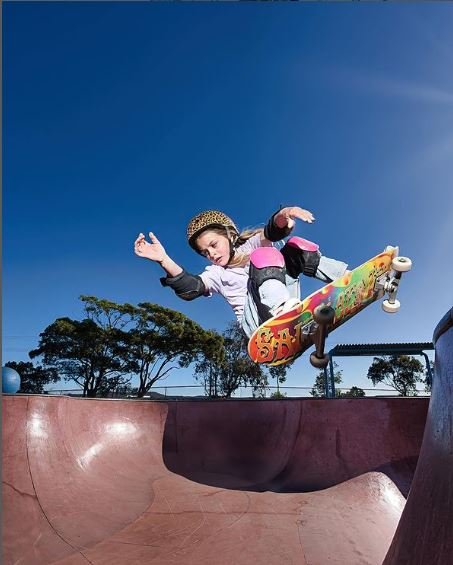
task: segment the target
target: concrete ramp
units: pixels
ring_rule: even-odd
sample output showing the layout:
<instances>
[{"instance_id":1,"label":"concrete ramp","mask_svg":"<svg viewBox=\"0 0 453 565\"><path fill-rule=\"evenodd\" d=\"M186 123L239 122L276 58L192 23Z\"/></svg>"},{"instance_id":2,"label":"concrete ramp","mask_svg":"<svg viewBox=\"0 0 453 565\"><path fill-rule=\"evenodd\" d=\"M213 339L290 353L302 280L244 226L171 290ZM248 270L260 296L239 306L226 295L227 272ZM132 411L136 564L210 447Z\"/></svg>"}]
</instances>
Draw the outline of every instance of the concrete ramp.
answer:
<instances>
[{"instance_id":1,"label":"concrete ramp","mask_svg":"<svg viewBox=\"0 0 453 565\"><path fill-rule=\"evenodd\" d=\"M451 309L439 323L434 333L434 341L436 353L434 378L431 399L420 457L408 500L394 539L385 561L385 565L451 565L453 561L453 309Z\"/></svg>"},{"instance_id":2,"label":"concrete ramp","mask_svg":"<svg viewBox=\"0 0 453 565\"><path fill-rule=\"evenodd\" d=\"M191 480L223 488L281 492L310 492L330 487L370 471L382 471L392 479L405 496L408 492L415 468L422 438L428 405L428 398L364 398L328 400L319 399L257 400L169 403L163 446L164 463L168 469Z\"/></svg>"},{"instance_id":3,"label":"concrete ramp","mask_svg":"<svg viewBox=\"0 0 453 565\"><path fill-rule=\"evenodd\" d=\"M308 563L312 565L328 563L382 563L406 501L400 491L406 489L419 452L427 408L427 399L381 399L327 400L172 402L110 401L39 396L3 396L3 554L5 564L23 564L236 563Z\"/></svg>"},{"instance_id":4,"label":"concrete ramp","mask_svg":"<svg viewBox=\"0 0 453 565\"><path fill-rule=\"evenodd\" d=\"M436 377L427 421L428 399L369 399L158 402L97 400L41 396L3 396L3 564L25 565L236 564L380 565L389 564L451 565L452 560L452 421L453 335L451 312L436 336ZM411 485L407 505L405 497Z\"/></svg>"}]
</instances>

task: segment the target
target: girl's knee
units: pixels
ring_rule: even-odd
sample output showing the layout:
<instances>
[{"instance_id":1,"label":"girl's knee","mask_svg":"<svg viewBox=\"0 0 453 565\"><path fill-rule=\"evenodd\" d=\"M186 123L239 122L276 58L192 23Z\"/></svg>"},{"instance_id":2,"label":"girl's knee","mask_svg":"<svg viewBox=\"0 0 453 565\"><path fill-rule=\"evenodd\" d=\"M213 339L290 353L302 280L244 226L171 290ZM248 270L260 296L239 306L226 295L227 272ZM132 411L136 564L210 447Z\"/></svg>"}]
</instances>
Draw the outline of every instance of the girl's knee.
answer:
<instances>
[{"instance_id":1,"label":"girl's knee","mask_svg":"<svg viewBox=\"0 0 453 565\"><path fill-rule=\"evenodd\" d=\"M261 247L253 251L250 257L250 279L259 287L266 281L272 279L278 280L284 284L286 272L285 265L285 260L282 254L278 249L271 247Z\"/></svg>"}]
</instances>

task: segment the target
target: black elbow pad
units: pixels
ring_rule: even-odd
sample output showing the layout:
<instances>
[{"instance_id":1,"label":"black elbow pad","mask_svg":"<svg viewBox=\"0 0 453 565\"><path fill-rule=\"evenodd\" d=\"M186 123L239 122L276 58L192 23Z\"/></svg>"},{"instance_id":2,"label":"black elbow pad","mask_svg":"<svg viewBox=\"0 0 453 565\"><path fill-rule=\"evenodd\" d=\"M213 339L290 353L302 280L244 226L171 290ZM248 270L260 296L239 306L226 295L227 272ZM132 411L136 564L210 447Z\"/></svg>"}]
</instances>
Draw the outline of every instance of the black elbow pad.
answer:
<instances>
[{"instance_id":1,"label":"black elbow pad","mask_svg":"<svg viewBox=\"0 0 453 565\"><path fill-rule=\"evenodd\" d=\"M190 274L183 270L183 272L174 277L164 277L160 279L162 286L170 286L180 298L189 301L206 294L206 288L200 276Z\"/></svg>"},{"instance_id":2,"label":"black elbow pad","mask_svg":"<svg viewBox=\"0 0 453 565\"><path fill-rule=\"evenodd\" d=\"M274 222L274 218L279 211L276 211L269 220L264 229L264 234L265 238L272 242L276 242L281 240L288 236L293 229L286 226L283 228L278 227Z\"/></svg>"}]
</instances>

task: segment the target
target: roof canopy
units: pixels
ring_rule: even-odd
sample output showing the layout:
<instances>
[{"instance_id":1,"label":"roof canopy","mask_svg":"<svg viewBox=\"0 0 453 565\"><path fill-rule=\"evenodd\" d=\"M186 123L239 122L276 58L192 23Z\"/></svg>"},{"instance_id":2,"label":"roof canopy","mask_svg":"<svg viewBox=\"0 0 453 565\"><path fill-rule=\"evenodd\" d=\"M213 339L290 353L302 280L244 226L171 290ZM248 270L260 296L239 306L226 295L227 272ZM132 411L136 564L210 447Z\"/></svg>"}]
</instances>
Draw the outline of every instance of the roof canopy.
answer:
<instances>
[{"instance_id":1,"label":"roof canopy","mask_svg":"<svg viewBox=\"0 0 453 565\"><path fill-rule=\"evenodd\" d=\"M343 356L390 355L394 354L399 355L423 355L425 350L433 350L435 345L431 342L422 342L420 343L410 343L366 344L339 344L329 351L329 356Z\"/></svg>"}]
</instances>

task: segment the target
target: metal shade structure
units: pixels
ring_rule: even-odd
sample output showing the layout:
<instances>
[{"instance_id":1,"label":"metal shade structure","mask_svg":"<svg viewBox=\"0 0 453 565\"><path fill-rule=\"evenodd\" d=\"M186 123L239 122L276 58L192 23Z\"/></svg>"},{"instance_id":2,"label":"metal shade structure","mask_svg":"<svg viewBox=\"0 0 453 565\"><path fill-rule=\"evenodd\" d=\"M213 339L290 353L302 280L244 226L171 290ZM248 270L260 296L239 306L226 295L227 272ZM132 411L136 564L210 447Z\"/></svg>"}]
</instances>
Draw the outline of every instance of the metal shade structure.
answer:
<instances>
[{"instance_id":1,"label":"metal shade structure","mask_svg":"<svg viewBox=\"0 0 453 565\"><path fill-rule=\"evenodd\" d=\"M417 342L415 343L392 343L370 344L339 344L329 351L329 369L325 368L326 397L331 398L335 397L334 369L333 362L333 357L356 356L396 355L416 355L423 356L425 360L428 377L428 384L431 385L432 381L432 373L429 359L426 353L429 350L434 350L434 346L433 342Z\"/></svg>"}]
</instances>

